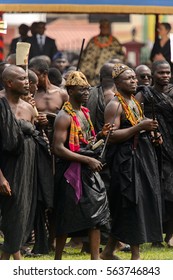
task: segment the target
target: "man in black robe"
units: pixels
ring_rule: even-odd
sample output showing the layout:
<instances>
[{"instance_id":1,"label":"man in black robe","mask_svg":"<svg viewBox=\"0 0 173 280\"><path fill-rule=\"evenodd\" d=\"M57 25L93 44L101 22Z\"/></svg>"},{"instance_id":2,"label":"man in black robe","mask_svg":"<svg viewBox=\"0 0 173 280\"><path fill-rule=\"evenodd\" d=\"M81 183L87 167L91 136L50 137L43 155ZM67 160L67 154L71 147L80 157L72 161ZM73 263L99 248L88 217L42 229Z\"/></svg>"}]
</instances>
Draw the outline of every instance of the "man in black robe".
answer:
<instances>
[{"instance_id":1,"label":"man in black robe","mask_svg":"<svg viewBox=\"0 0 173 280\"><path fill-rule=\"evenodd\" d=\"M109 145L107 155L111 170L110 201L110 207L112 222L111 234L107 244L101 255L102 259L113 259L117 258L113 254L114 249L118 240L131 245L131 259L135 260L140 259L139 249L139 245L147 242L162 241L161 201L159 175L158 171L157 160L154 148L150 140L150 132L158 127L157 121L150 119L143 119L143 114L140 106L133 96L136 90L137 84L137 80L134 71L127 66L122 64L115 64L113 72L113 76L117 89L116 96L108 104L105 110L105 122L114 123L114 129L111 134L109 140Z\"/></svg>"},{"instance_id":2,"label":"man in black robe","mask_svg":"<svg viewBox=\"0 0 173 280\"><path fill-rule=\"evenodd\" d=\"M55 203L56 225L56 250L55 259L61 259L63 250L68 234L74 234L88 233L90 243L91 259L99 259L100 231L100 227L109 221L109 212L105 187L98 172L102 169L102 163L98 159L94 158L94 152L86 149L92 134L95 138L95 133L88 113L88 109L81 105L87 101L89 92L89 85L84 75L81 72L75 71L69 74L66 84L69 97L69 102L65 103L62 109L56 117L53 144L53 148L54 152L59 158L56 163L55 180Z\"/></svg>"},{"instance_id":3,"label":"man in black robe","mask_svg":"<svg viewBox=\"0 0 173 280\"><path fill-rule=\"evenodd\" d=\"M114 96L116 91L116 87L114 81L112 77L112 73L113 67L115 63L109 62L107 62L101 67L100 72L100 81L99 85L92 87L91 87L88 100L85 107L89 108L90 112L91 121L92 121L94 128L96 132L97 133L102 130L102 129L104 125L104 112L106 107L109 102ZM109 199L110 175L110 171L108 165L105 165L103 169L100 171L100 175L105 185L107 191L108 197L108 201ZM102 244L106 244L110 230L110 226L108 223L101 231L101 240ZM126 245L120 242L117 245L116 249L119 250L123 250L127 251L130 250L129 245ZM85 247L87 246L84 242Z\"/></svg>"},{"instance_id":4,"label":"man in black robe","mask_svg":"<svg viewBox=\"0 0 173 280\"><path fill-rule=\"evenodd\" d=\"M144 103L144 112L147 117L153 117L153 113L158 120L159 126L159 130L161 134L163 139L163 143L161 149L157 149L159 161L159 165L161 166L161 176L163 197L164 207L163 220L164 224L164 230L166 234L165 240L168 244L168 246L173 246L173 186L173 125L172 127L173 119L173 85L169 83L171 76L171 69L169 63L164 60L153 62L152 68L153 82L153 87L145 88L141 91L137 93L136 97L139 101Z\"/></svg>"},{"instance_id":5,"label":"man in black robe","mask_svg":"<svg viewBox=\"0 0 173 280\"><path fill-rule=\"evenodd\" d=\"M20 251L21 246L25 243L32 229L36 210L36 204L38 200L46 197L45 203L47 203L47 207L52 207L52 198L45 188L45 181L40 170L42 163L38 166L39 157L41 157L44 163L47 156L47 152L45 148L39 149L38 147L38 143L43 146L44 139L40 139L34 128L35 111L31 105L20 98L23 95L27 95L29 88L28 79L24 70L20 67L13 65L6 67L2 75L4 86L4 95L0 100L0 180L0 203L2 218L2 229L4 236L4 243L2 247L2 251L1 260L9 259L11 254L15 260L19 260L21 258ZM46 171L46 179L51 178L49 175L50 165L48 162L44 171L44 176ZM50 181L48 187L53 186L53 182Z\"/></svg>"}]
</instances>

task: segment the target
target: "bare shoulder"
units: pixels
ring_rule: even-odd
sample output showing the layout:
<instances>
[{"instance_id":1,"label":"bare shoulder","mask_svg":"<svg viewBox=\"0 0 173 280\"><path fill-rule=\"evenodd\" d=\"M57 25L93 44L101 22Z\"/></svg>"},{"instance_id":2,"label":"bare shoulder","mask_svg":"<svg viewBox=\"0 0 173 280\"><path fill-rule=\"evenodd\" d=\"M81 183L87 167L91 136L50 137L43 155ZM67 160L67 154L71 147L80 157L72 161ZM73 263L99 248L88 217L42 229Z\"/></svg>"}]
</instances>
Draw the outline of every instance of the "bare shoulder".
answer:
<instances>
[{"instance_id":1,"label":"bare shoulder","mask_svg":"<svg viewBox=\"0 0 173 280\"><path fill-rule=\"evenodd\" d=\"M24 107L29 109L31 106L32 108L31 104L22 99L20 99L20 105Z\"/></svg>"},{"instance_id":2,"label":"bare shoulder","mask_svg":"<svg viewBox=\"0 0 173 280\"><path fill-rule=\"evenodd\" d=\"M65 111L61 109L57 115L55 121L55 127L69 127L71 123L71 119L70 115L65 112Z\"/></svg>"},{"instance_id":3,"label":"bare shoulder","mask_svg":"<svg viewBox=\"0 0 173 280\"><path fill-rule=\"evenodd\" d=\"M67 101L68 101L69 97L67 91L64 89L60 88L60 93L62 97L64 102Z\"/></svg>"},{"instance_id":4,"label":"bare shoulder","mask_svg":"<svg viewBox=\"0 0 173 280\"><path fill-rule=\"evenodd\" d=\"M143 95L141 91L140 91L135 95L135 99L140 103L144 101Z\"/></svg>"},{"instance_id":5,"label":"bare shoulder","mask_svg":"<svg viewBox=\"0 0 173 280\"><path fill-rule=\"evenodd\" d=\"M115 94L113 90L111 89L109 89L105 91L104 94L105 103L106 105L114 98L114 94Z\"/></svg>"},{"instance_id":6,"label":"bare shoulder","mask_svg":"<svg viewBox=\"0 0 173 280\"><path fill-rule=\"evenodd\" d=\"M68 94L66 90L56 86L52 85L53 86L52 89L52 93L54 93L60 96L61 96L61 97L64 102L68 100Z\"/></svg>"},{"instance_id":7,"label":"bare shoulder","mask_svg":"<svg viewBox=\"0 0 173 280\"><path fill-rule=\"evenodd\" d=\"M27 102L22 99L20 99L20 106L26 110L30 111L34 116L35 114L35 113L34 109L31 104Z\"/></svg>"},{"instance_id":8,"label":"bare shoulder","mask_svg":"<svg viewBox=\"0 0 173 280\"><path fill-rule=\"evenodd\" d=\"M113 97L109 102L106 107L105 110L106 111L115 111L118 107L120 103L119 102L117 98L118 97Z\"/></svg>"}]
</instances>

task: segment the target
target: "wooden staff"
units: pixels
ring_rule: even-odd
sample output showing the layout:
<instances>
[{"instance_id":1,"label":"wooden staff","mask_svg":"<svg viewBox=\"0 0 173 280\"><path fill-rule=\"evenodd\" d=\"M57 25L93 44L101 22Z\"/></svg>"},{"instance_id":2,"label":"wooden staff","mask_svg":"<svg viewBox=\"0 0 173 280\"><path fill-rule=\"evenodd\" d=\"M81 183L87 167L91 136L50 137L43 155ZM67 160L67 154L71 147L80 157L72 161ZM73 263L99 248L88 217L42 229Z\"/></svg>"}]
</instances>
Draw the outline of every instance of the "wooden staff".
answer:
<instances>
[{"instance_id":1,"label":"wooden staff","mask_svg":"<svg viewBox=\"0 0 173 280\"><path fill-rule=\"evenodd\" d=\"M77 70L78 72L81 60L81 57L83 52L84 42L85 44L85 39L83 38L81 47L78 61L77 67L76 71Z\"/></svg>"},{"instance_id":2,"label":"wooden staff","mask_svg":"<svg viewBox=\"0 0 173 280\"><path fill-rule=\"evenodd\" d=\"M30 48L31 44L26 42L19 42L17 43L16 52L16 65L20 66L24 66L26 74L26 76L28 79L29 81L28 74L28 60ZM36 107L37 106L33 106L36 116L37 118L39 115L39 114Z\"/></svg>"},{"instance_id":3,"label":"wooden staff","mask_svg":"<svg viewBox=\"0 0 173 280\"><path fill-rule=\"evenodd\" d=\"M156 120L155 110L154 105L154 100L153 96L151 96L151 100L152 112L152 116L153 120ZM157 139L157 132L158 131L154 130L154 139Z\"/></svg>"}]
</instances>

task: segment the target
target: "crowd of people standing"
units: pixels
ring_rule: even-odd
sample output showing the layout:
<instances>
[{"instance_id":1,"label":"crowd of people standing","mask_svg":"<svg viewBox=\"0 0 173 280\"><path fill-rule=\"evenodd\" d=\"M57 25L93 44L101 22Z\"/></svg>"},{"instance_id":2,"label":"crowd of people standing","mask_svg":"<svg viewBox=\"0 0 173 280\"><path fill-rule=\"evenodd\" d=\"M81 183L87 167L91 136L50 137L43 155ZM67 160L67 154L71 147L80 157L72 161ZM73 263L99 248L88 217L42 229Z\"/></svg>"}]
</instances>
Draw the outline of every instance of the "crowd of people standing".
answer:
<instances>
[{"instance_id":1,"label":"crowd of people standing","mask_svg":"<svg viewBox=\"0 0 173 280\"><path fill-rule=\"evenodd\" d=\"M51 250L55 250L55 259L62 259L63 251L68 237L77 238L83 243L88 241L91 260L116 260L120 258L114 253L120 246L130 245L131 260L140 260L140 244L149 243L157 247L163 247L163 236L165 232L165 241L169 247L173 247L173 129L173 86L170 82L171 78L171 66L164 56L154 60L150 69L147 65L139 65L134 69L125 63L123 49L120 43L111 35L110 24L106 19L100 22L101 33L90 41L82 57L80 70L70 64L66 55L59 54L54 40L44 35L45 22L33 23L33 37L27 37L28 30L24 24L19 27L21 37L12 41L9 55L15 56L15 43L24 41L31 44L28 63L29 71L8 61L1 62L0 121L0 227L3 237L1 260L9 259L12 255L15 260L21 259L21 252L34 233L33 254L48 254ZM106 231L106 240L104 250L100 253L103 231ZM89 63L100 59L95 73ZM95 49L92 56L92 48L99 48L99 52ZM116 46L113 53L111 45Z\"/></svg>"}]
</instances>

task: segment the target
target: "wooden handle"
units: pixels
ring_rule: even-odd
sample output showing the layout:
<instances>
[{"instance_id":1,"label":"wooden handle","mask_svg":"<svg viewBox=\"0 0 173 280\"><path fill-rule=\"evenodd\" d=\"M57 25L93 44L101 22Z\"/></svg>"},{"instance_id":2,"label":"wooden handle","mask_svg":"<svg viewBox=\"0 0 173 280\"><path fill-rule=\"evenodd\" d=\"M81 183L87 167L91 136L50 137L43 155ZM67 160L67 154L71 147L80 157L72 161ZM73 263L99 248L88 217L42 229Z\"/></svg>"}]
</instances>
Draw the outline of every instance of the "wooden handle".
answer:
<instances>
[{"instance_id":1,"label":"wooden handle","mask_svg":"<svg viewBox=\"0 0 173 280\"><path fill-rule=\"evenodd\" d=\"M33 107L37 118L39 115L38 111L35 105L34 107Z\"/></svg>"}]
</instances>

